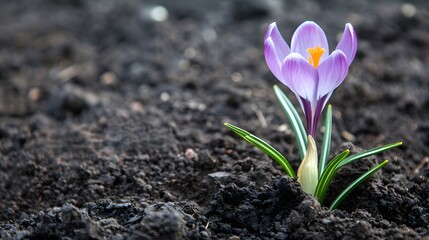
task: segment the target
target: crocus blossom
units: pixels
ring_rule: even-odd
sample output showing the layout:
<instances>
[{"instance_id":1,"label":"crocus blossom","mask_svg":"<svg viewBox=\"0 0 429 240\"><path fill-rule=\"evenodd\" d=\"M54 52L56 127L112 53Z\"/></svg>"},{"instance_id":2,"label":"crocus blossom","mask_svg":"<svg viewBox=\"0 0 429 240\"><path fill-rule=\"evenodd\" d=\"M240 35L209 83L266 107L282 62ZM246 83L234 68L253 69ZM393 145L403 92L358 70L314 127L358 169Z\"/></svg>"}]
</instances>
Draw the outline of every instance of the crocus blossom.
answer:
<instances>
[{"instance_id":1,"label":"crocus blossom","mask_svg":"<svg viewBox=\"0 0 429 240\"><path fill-rule=\"evenodd\" d=\"M285 41L279 31L275 23L270 24L266 33L264 42L265 48L265 57L268 67L278 80L285 84L289 89L295 93L306 116L308 134L315 138L318 120L323 109L332 93L343 81L347 75L348 69L355 56L357 48L357 36L351 24L347 22L341 39L333 52L329 55L329 48L327 39L323 30L315 23L311 21L306 21L298 27L292 37L291 48Z\"/></svg>"}]
</instances>

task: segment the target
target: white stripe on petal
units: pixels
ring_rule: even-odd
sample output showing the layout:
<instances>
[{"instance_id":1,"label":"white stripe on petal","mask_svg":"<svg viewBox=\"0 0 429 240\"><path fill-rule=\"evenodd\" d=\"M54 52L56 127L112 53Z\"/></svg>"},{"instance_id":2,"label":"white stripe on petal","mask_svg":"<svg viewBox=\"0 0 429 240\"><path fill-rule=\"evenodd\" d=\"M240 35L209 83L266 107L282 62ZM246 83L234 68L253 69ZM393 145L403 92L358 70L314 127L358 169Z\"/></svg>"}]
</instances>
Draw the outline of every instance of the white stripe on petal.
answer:
<instances>
[{"instance_id":1,"label":"white stripe on petal","mask_svg":"<svg viewBox=\"0 0 429 240\"><path fill-rule=\"evenodd\" d=\"M344 32L341 39L336 48L336 49L340 50L347 56L348 64L349 65L351 64L356 54L357 48L357 36L351 24L347 23L345 26Z\"/></svg>"},{"instance_id":2,"label":"white stripe on petal","mask_svg":"<svg viewBox=\"0 0 429 240\"><path fill-rule=\"evenodd\" d=\"M291 50L279 31L275 22L274 22L269 25L267 32L265 36L265 41L269 38L271 38L273 43L276 54L280 61L282 62L286 56L290 54Z\"/></svg>"},{"instance_id":3,"label":"white stripe on petal","mask_svg":"<svg viewBox=\"0 0 429 240\"><path fill-rule=\"evenodd\" d=\"M318 82L318 75L317 70L304 59L300 54L296 53L292 53L286 57L283 63L282 67L282 71L284 79L284 83L296 94L300 95L301 97L309 100L310 102L315 103L316 99L316 93Z\"/></svg>"},{"instance_id":4,"label":"white stripe on petal","mask_svg":"<svg viewBox=\"0 0 429 240\"><path fill-rule=\"evenodd\" d=\"M319 77L318 85L317 90L318 99L319 98L330 93L342 83L346 76L348 71L348 63L346 55L340 50L335 50L325 61L321 63L317 69Z\"/></svg>"},{"instance_id":5,"label":"white stripe on petal","mask_svg":"<svg viewBox=\"0 0 429 240\"><path fill-rule=\"evenodd\" d=\"M275 50L275 47L271 38L266 39L264 45L264 53L266 62L269 68L276 78L282 82L284 82L284 79L281 70L282 61L279 59Z\"/></svg>"},{"instance_id":6,"label":"white stripe on petal","mask_svg":"<svg viewBox=\"0 0 429 240\"><path fill-rule=\"evenodd\" d=\"M307 50L309 48L320 47L325 49L327 51L321 57L320 62L324 61L327 57L329 53L329 48L327 39L325 34L323 30L315 23L311 21L306 21L299 26L293 35L291 43L291 51L296 52L302 55L307 60L310 56Z\"/></svg>"}]
</instances>

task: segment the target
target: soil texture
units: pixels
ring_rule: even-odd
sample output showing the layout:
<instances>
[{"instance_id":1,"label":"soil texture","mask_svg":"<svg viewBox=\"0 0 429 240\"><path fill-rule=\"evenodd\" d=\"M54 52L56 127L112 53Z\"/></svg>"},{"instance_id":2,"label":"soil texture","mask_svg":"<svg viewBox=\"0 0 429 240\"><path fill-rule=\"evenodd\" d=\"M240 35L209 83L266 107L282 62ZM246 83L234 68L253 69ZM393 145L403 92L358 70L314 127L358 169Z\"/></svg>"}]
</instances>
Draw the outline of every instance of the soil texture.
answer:
<instances>
[{"instance_id":1,"label":"soil texture","mask_svg":"<svg viewBox=\"0 0 429 240\"><path fill-rule=\"evenodd\" d=\"M0 1L0 239L252 239L429 239L429 3L425 1L375 1L365 0L337 1L224 0L220 1L55 0ZM347 21L352 23L358 35L358 52L346 79L330 98L334 112L331 156L347 148L354 152L397 141L405 142L401 147L347 166L335 178L327 197L327 204L359 175L386 158L390 163L359 187L333 212L301 190L300 184L287 176L278 165L257 149L238 138L222 125L226 121L248 130L266 140L285 155L296 170L300 164L298 150L289 124L275 98L272 86L279 83L266 66L263 53L263 38L268 25L274 20L289 43L293 32L304 20L314 20L326 31L331 49L335 47ZM281 87L297 107L297 101L286 86ZM317 142L322 140L320 131Z\"/></svg>"}]
</instances>

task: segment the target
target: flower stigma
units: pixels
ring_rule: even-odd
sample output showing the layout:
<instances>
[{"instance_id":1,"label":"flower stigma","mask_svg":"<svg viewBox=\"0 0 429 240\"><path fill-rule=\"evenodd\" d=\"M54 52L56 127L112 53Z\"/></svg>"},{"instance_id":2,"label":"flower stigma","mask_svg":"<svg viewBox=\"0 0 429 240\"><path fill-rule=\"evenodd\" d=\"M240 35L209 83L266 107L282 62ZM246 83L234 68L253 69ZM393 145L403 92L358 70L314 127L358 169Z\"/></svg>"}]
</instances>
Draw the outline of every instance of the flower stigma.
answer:
<instances>
[{"instance_id":1,"label":"flower stigma","mask_svg":"<svg viewBox=\"0 0 429 240\"><path fill-rule=\"evenodd\" d=\"M316 68L318 67L321 56L326 52L325 48L323 48L319 46L312 48L308 48L307 51L310 55L309 59L308 57L308 62L314 66Z\"/></svg>"}]
</instances>

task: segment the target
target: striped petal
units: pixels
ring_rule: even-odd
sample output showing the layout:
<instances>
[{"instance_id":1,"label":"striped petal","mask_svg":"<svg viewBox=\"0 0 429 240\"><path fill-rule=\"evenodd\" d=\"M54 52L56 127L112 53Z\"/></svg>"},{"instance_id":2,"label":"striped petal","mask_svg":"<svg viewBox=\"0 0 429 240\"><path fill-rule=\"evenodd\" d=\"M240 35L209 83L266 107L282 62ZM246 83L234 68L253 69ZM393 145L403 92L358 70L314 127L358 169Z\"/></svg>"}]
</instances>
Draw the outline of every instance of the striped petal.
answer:
<instances>
[{"instance_id":1,"label":"striped petal","mask_svg":"<svg viewBox=\"0 0 429 240\"><path fill-rule=\"evenodd\" d=\"M291 43L291 51L296 52L302 55L306 60L311 56L306 50L310 48L320 47L325 49L328 54L329 52L329 48L327 39L325 34L323 30L315 23L311 21L306 21L298 27L293 35ZM327 54L323 54L320 59L320 62L327 58Z\"/></svg>"},{"instance_id":2,"label":"striped petal","mask_svg":"<svg viewBox=\"0 0 429 240\"><path fill-rule=\"evenodd\" d=\"M294 93L311 102L315 102L316 98L316 94L318 82L318 75L317 70L304 59L300 54L296 53L292 53L286 57L283 63L282 70L283 75L284 79L284 84L286 84Z\"/></svg>"},{"instance_id":3,"label":"striped petal","mask_svg":"<svg viewBox=\"0 0 429 240\"><path fill-rule=\"evenodd\" d=\"M346 76L348 71L348 67L349 67L347 58L345 54L340 50L335 50L326 60L321 63L317 69L319 81L318 80L317 94L317 98L319 98L330 93L342 83Z\"/></svg>"},{"instance_id":4,"label":"striped petal","mask_svg":"<svg viewBox=\"0 0 429 240\"><path fill-rule=\"evenodd\" d=\"M282 82L284 82L284 79L281 70L282 62L279 58L276 51L274 44L271 38L267 38L269 39L265 40L264 47L264 53L266 62L270 70L274 75L276 78Z\"/></svg>"},{"instance_id":5,"label":"striped petal","mask_svg":"<svg viewBox=\"0 0 429 240\"><path fill-rule=\"evenodd\" d=\"M275 51L277 56L281 62L283 61L286 56L290 54L291 50L279 31L275 22L274 22L269 25L264 40L265 41L269 38L271 38L272 42L273 42L274 50Z\"/></svg>"},{"instance_id":6,"label":"striped petal","mask_svg":"<svg viewBox=\"0 0 429 240\"><path fill-rule=\"evenodd\" d=\"M347 23L345 26L344 32L341 39L336 48L337 50L341 50L347 57L348 63L349 66L351 64L356 54L357 48L357 36L354 30L354 29L350 23Z\"/></svg>"}]
</instances>

